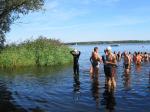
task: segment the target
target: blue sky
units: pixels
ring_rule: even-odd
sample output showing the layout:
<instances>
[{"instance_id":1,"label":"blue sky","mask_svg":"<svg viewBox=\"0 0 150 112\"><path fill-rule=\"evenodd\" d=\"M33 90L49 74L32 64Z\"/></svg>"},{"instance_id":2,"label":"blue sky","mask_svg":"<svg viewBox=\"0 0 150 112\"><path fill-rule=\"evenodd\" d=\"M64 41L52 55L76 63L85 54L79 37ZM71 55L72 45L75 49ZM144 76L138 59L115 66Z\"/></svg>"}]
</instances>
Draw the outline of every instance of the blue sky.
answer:
<instances>
[{"instance_id":1,"label":"blue sky","mask_svg":"<svg viewBox=\"0 0 150 112\"><path fill-rule=\"evenodd\" d=\"M41 35L51 38L55 38L59 39L64 42L85 41L101 41L106 40L104 41L117 40L150 40L150 0L46 0L44 8L45 10L33 13L23 16L18 20L11 26L11 31L7 35L7 42L18 42L23 41L27 39L34 39Z\"/></svg>"}]
</instances>

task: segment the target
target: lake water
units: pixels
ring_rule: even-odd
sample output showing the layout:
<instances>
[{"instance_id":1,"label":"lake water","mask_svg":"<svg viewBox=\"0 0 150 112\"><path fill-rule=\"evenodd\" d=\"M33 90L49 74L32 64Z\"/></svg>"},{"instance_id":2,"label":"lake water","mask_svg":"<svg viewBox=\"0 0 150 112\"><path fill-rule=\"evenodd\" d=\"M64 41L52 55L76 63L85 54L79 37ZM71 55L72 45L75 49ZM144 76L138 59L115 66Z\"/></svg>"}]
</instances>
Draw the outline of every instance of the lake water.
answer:
<instances>
[{"instance_id":1,"label":"lake water","mask_svg":"<svg viewBox=\"0 0 150 112\"><path fill-rule=\"evenodd\" d=\"M80 63L80 73L79 77L73 75L72 65L51 67L39 68L31 68L31 67L13 70L0 70L0 112L108 112L133 112L137 111L142 112L150 112L150 63L142 63L142 67L138 67L133 64L130 75L126 76L124 74L124 70L122 65L122 61L118 63L117 73L116 76L117 86L114 90L108 91L105 87L105 76L103 70L103 65L100 66L100 72L97 78L91 80L89 73L90 64L89 59L91 52L95 46L98 46L101 55L103 54L103 50L109 45L81 45L77 46L70 46L74 48L78 48L81 52ZM114 51L124 51L124 50L133 52L136 51L145 51L150 52L150 44L121 44L120 46L111 48Z\"/></svg>"}]
</instances>

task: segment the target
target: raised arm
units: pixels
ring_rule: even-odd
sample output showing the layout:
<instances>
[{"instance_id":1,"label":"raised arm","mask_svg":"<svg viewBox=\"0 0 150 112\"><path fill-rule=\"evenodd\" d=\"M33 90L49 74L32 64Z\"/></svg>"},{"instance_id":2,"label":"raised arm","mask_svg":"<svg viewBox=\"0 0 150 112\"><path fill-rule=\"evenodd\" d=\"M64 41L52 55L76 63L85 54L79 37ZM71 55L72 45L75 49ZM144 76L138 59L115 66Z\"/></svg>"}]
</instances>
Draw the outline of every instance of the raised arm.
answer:
<instances>
[{"instance_id":1,"label":"raised arm","mask_svg":"<svg viewBox=\"0 0 150 112\"><path fill-rule=\"evenodd\" d=\"M79 57L81 55L81 51L79 51Z\"/></svg>"},{"instance_id":2,"label":"raised arm","mask_svg":"<svg viewBox=\"0 0 150 112\"><path fill-rule=\"evenodd\" d=\"M73 54L74 51L70 51L70 54L74 55Z\"/></svg>"}]
</instances>

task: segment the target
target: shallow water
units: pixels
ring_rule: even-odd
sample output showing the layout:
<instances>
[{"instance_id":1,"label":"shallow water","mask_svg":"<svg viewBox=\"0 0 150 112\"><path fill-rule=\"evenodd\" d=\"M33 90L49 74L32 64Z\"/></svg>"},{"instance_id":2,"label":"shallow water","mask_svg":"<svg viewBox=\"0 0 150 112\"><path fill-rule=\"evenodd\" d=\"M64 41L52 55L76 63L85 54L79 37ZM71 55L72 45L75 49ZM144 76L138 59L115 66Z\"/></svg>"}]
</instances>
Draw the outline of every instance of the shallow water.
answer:
<instances>
[{"instance_id":1,"label":"shallow water","mask_svg":"<svg viewBox=\"0 0 150 112\"><path fill-rule=\"evenodd\" d=\"M71 46L76 47L81 50L82 53L80 59L80 76L74 76L73 74L72 65L55 67L37 68L25 68L13 70L0 70L0 112L61 112L101 112L105 111L124 112L132 112L136 111L143 112L150 112L150 63L142 63L142 67L138 67L133 64L132 67L131 72L129 76L124 75L124 69L123 71L122 61L118 63L118 65L116 77L117 85L116 89L109 91L105 88L105 79L103 69L103 65L100 66L100 72L98 76L93 79L90 78L89 71L90 64L89 59L92 49L96 46L100 47L100 54L104 54L102 52L107 45L87 45L85 46ZM117 47L111 48L116 51L123 51L125 50L133 52L138 50L143 51L150 51L150 44L143 45L133 44L124 44Z\"/></svg>"}]
</instances>

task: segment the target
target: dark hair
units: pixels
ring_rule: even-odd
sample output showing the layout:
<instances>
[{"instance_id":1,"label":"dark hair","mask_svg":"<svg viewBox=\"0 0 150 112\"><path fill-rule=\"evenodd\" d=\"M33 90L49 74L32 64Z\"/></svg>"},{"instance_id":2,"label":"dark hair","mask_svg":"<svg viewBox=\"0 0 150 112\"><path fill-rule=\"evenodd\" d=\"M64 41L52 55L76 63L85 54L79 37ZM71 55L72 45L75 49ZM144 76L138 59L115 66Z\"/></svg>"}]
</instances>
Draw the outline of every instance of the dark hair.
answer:
<instances>
[{"instance_id":1,"label":"dark hair","mask_svg":"<svg viewBox=\"0 0 150 112\"><path fill-rule=\"evenodd\" d=\"M106 53L106 50L104 50L104 53Z\"/></svg>"},{"instance_id":2,"label":"dark hair","mask_svg":"<svg viewBox=\"0 0 150 112\"><path fill-rule=\"evenodd\" d=\"M96 51L98 48L99 47L94 47L94 51Z\"/></svg>"}]
</instances>

